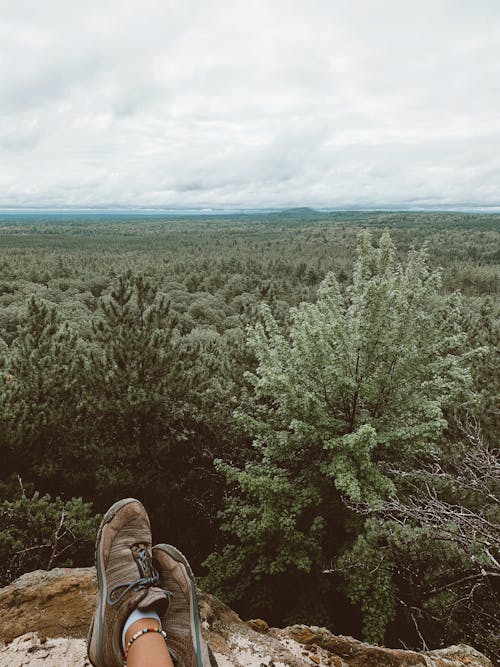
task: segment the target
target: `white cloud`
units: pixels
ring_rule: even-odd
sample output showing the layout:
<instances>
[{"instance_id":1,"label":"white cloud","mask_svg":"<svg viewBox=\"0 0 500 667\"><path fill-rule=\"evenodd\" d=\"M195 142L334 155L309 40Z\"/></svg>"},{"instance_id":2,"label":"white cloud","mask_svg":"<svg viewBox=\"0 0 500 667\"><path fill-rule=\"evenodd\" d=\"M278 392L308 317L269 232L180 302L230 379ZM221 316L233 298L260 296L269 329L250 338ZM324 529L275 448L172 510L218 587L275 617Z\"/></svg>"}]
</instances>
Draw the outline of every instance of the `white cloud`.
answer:
<instances>
[{"instance_id":1,"label":"white cloud","mask_svg":"<svg viewBox=\"0 0 500 667\"><path fill-rule=\"evenodd\" d=\"M64 0L2 0L0 76L0 206L111 206L214 207L396 205L500 204L500 21L500 7L496 0L422 0L419 4L409 0L157 0L89 0L85 3L69 3Z\"/></svg>"}]
</instances>

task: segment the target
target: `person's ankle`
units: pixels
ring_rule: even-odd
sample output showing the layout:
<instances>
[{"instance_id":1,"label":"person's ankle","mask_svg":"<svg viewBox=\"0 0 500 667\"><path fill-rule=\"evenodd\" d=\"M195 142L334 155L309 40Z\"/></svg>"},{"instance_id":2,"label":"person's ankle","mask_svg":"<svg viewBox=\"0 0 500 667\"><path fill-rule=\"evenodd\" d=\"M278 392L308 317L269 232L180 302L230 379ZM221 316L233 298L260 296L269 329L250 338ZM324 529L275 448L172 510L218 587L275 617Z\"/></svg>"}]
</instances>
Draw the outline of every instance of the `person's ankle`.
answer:
<instances>
[{"instance_id":1,"label":"person's ankle","mask_svg":"<svg viewBox=\"0 0 500 667\"><path fill-rule=\"evenodd\" d=\"M123 650L125 650L131 638L138 632L144 628L148 627L157 628L161 628L161 622L157 613L153 611L141 612L135 610L129 617L126 622L122 634L122 642Z\"/></svg>"},{"instance_id":2,"label":"person's ankle","mask_svg":"<svg viewBox=\"0 0 500 667\"><path fill-rule=\"evenodd\" d=\"M157 619L151 618L145 618L134 622L126 632L126 645L123 654L123 667L173 667L172 659L167 644L167 636Z\"/></svg>"}]
</instances>

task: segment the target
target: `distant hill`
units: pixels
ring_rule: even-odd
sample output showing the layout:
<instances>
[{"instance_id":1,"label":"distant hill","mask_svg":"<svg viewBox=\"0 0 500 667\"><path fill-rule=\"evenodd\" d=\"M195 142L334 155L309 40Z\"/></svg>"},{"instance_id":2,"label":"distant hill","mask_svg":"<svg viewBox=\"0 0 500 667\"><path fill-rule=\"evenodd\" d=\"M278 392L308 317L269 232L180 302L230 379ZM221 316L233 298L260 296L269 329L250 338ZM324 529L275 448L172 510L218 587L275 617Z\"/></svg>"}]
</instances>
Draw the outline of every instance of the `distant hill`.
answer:
<instances>
[{"instance_id":1,"label":"distant hill","mask_svg":"<svg viewBox=\"0 0 500 667\"><path fill-rule=\"evenodd\" d=\"M282 219L299 218L305 220L316 219L320 217L324 217L326 214L309 207L297 207L269 213L268 212L267 217L272 218L284 218Z\"/></svg>"}]
</instances>

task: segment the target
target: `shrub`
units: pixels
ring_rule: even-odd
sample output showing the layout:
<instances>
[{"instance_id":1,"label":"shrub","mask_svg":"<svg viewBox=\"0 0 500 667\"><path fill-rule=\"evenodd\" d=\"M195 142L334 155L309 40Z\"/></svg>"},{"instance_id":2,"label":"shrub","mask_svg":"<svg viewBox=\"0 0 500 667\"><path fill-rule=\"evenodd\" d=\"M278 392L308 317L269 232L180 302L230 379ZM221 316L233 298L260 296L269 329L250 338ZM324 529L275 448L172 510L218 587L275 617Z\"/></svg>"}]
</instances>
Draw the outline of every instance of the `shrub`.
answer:
<instances>
[{"instance_id":1,"label":"shrub","mask_svg":"<svg viewBox=\"0 0 500 667\"><path fill-rule=\"evenodd\" d=\"M5 585L26 572L37 569L50 569L57 566L87 565L92 559L93 547L100 517L93 514L92 505L79 498L64 500L59 497L52 499L48 494L42 496L36 491L27 495L22 485L15 498L4 500L0 505L0 583Z\"/></svg>"}]
</instances>

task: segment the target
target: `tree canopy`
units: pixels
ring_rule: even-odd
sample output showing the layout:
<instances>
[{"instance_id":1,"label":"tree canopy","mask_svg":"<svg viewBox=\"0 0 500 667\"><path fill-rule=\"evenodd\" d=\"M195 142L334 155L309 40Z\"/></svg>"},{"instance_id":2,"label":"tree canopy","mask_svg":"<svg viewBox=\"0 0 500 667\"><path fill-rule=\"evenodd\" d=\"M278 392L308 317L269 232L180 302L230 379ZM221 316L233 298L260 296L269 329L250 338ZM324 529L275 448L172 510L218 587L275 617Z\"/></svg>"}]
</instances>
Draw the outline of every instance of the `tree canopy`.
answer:
<instances>
[{"instance_id":1,"label":"tree canopy","mask_svg":"<svg viewBox=\"0 0 500 667\"><path fill-rule=\"evenodd\" d=\"M440 439L447 424L446 413L474 403L470 365L474 353L465 346L465 335L461 328L461 301L458 295L442 296L440 274L429 268L427 250L410 251L405 261L399 261L388 232L374 248L367 233L360 237L351 285L342 290L334 275L329 273L319 286L316 303L302 303L291 310L291 322L287 331L281 331L268 306L262 307L262 322L250 328L248 341L259 361L255 372L245 374L252 388L252 401L238 416L253 437L254 458L240 469L222 462L218 465L237 488L224 513L224 529L237 539L207 561L217 580L231 586L237 579L237 592L251 587L255 577L299 570L321 572L329 560L339 554L337 541L341 528L348 529L349 511L345 504L363 501L372 505L397 494L400 470L410 470L439 453ZM351 596L365 602L366 628L372 639L383 640L384 625L378 619L392 620L394 604L379 590L387 585L387 573L382 568L364 593Z\"/></svg>"},{"instance_id":2,"label":"tree canopy","mask_svg":"<svg viewBox=\"0 0 500 667\"><path fill-rule=\"evenodd\" d=\"M317 212L289 211L269 215L182 216L106 214L0 215L0 543L4 582L34 566L90 565L95 524L111 502L125 496L139 496L148 507L155 536L181 547L211 590L219 592L243 616L260 616L275 624L302 622L329 626L332 630L394 645L437 646L466 640L497 658L495 627L498 518L494 477L499 454L494 448L498 419L498 365L499 215L362 211ZM483 485L477 485L477 469L484 469ZM463 425L474 423L475 437Z\"/></svg>"}]
</instances>

